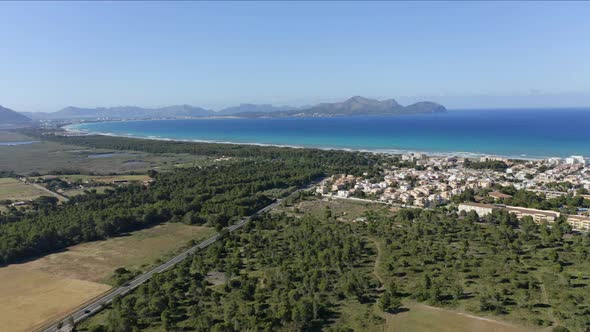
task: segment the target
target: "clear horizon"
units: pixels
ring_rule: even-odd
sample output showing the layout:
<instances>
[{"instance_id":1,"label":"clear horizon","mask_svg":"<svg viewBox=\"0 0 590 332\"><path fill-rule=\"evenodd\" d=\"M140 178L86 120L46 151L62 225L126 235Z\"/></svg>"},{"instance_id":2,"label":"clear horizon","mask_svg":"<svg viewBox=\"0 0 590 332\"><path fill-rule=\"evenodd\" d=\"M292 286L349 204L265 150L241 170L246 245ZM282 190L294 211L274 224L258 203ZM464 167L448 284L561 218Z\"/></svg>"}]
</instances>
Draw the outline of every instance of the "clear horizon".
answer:
<instances>
[{"instance_id":1,"label":"clear horizon","mask_svg":"<svg viewBox=\"0 0 590 332\"><path fill-rule=\"evenodd\" d=\"M590 107L590 62L590 45L587 41L589 3L581 2L474 2L395 2L322 2L318 3L234 2L171 2L75 3L69 2L1 3L0 37L7 52L0 52L0 105L22 112L53 112L68 106L95 108L130 105L148 108L185 104L216 110L244 103L298 106L340 101L356 95L377 99L394 98L403 105L424 100L438 102L449 109Z\"/></svg>"}]
</instances>

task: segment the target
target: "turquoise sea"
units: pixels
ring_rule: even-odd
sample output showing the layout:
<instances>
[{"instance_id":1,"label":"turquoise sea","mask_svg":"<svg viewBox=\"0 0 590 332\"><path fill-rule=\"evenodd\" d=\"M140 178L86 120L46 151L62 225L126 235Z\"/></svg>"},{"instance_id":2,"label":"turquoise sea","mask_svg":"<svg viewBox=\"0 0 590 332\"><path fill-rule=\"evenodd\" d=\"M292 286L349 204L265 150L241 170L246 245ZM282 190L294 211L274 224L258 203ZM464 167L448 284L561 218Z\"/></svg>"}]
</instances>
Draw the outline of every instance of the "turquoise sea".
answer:
<instances>
[{"instance_id":1,"label":"turquoise sea","mask_svg":"<svg viewBox=\"0 0 590 332\"><path fill-rule=\"evenodd\" d=\"M105 122L70 125L66 129L111 135L164 139L258 144L381 151L385 152L416 151L438 154L479 155L489 154L514 157L541 158L556 156L582 155L590 156L590 109L503 109L499 110L456 110L443 113L395 116L350 116L311 118L264 118L254 119L232 118L215 118L183 120L162 120Z\"/></svg>"}]
</instances>

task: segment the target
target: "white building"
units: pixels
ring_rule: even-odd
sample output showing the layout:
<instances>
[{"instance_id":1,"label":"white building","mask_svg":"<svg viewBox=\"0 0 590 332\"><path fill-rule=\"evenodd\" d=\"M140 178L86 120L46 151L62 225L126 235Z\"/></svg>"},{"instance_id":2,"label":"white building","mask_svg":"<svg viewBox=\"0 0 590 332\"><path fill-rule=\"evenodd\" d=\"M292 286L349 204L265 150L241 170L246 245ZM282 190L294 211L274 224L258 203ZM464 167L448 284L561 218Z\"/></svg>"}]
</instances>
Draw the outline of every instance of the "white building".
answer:
<instances>
[{"instance_id":1,"label":"white building","mask_svg":"<svg viewBox=\"0 0 590 332\"><path fill-rule=\"evenodd\" d=\"M345 190L338 190L337 192L337 196L339 197L348 198L350 194L349 191Z\"/></svg>"},{"instance_id":2,"label":"white building","mask_svg":"<svg viewBox=\"0 0 590 332\"><path fill-rule=\"evenodd\" d=\"M583 232L589 232L590 230L590 217L588 217L577 215L570 215L567 220L567 221L572 227L575 230Z\"/></svg>"},{"instance_id":3,"label":"white building","mask_svg":"<svg viewBox=\"0 0 590 332\"><path fill-rule=\"evenodd\" d=\"M583 156L579 156L579 155L577 156L572 156L565 159L566 164L577 164L586 165L586 161Z\"/></svg>"},{"instance_id":4,"label":"white building","mask_svg":"<svg viewBox=\"0 0 590 332\"><path fill-rule=\"evenodd\" d=\"M320 186L316 188L316 193L323 194L327 194L329 192L327 186L323 185L320 185Z\"/></svg>"},{"instance_id":5,"label":"white building","mask_svg":"<svg viewBox=\"0 0 590 332\"><path fill-rule=\"evenodd\" d=\"M492 213L493 209L498 208L495 206L490 204L472 203L463 203L458 206L459 211L464 211L468 212L470 211L474 211L481 217Z\"/></svg>"}]
</instances>

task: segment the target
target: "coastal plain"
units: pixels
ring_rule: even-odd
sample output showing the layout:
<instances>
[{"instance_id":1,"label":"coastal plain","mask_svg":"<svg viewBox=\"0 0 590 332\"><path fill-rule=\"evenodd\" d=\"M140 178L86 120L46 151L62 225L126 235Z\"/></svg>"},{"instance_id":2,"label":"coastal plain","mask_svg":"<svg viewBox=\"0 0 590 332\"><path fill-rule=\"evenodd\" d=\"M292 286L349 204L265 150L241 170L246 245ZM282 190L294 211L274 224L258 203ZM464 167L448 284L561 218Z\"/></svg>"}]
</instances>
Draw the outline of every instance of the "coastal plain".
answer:
<instances>
[{"instance_id":1,"label":"coastal plain","mask_svg":"<svg viewBox=\"0 0 590 332\"><path fill-rule=\"evenodd\" d=\"M72 145L66 145L45 140L41 140L28 144L22 145L0 146L0 156L10 156L10 158L0 157L0 170L10 170L20 175L43 174L67 174L74 179L76 173L102 175L136 174L145 177L147 170L152 169L168 170L174 168L178 165L200 165L208 161L208 158L187 154L151 154L133 151L114 151L106 149L95 149ZM34 139L21 133L5 131L0 131L0 142L34 141Z\"/></svg>"},{"instance_id":2,"label":"coastal plain","mask_svg":"<svg viewBox=\"0 0 590 332\"><path fill-rule=\"evenodd\" d=\"M202 239L213 234L213 229L174 223L167 223L138 231L120 235L104 241L98 241L72 246L63 251L49 254L41 258L0 268L0 283L6 278L11 279L6 284L8 288L0 288L0 298L7 299L0 307L18 308L19 312L31 312L37 319L20 330L28 330L59 317L63 318L74 307L89 300L115 284L111 277L114 270L122 266L134 272L144 271L158 262L164 260L192 240ZM351 303L341 302L342 314L339 323L344 326L354 326L362 331L382 330L387 331L424 331L436 326L445 326L454 331L507 331L514 332L537 331L518 308L508 315L477 317L466 312L478 314L478 310L473 310L474 301L467 298L461 301L469 306L439 309L426 305L404 301L404 308L410 310L390 315L371 307L371 314L381 317L382 321L364 327L354 325L365 320ZM302 213L322 218L329 210L335 221L360 225L372 218L393 218L400 206L374 202L369 188L365 198L340 197L337 190L331 198L312 195L312 199L302 199L278 210L299 218ZM141 160L153 160L159 172L214 162L234 162L228 157L218 158L186 155L181 157L171 154L167 157L170 162L157 159L163 156L133 151L120 151L82 148L85 158L110 163L118 172L125 168L116 168L119 163L127 158L142 155ZM359 268L366 274L371 274L383 285L379 272L385 269L383 260L391 260L377 242L365 236L364 240L369 248ZM76 174L54 175L68 181L92 181L104 184L123 179L142 181L147 179L145 174L132 175L123 173L108 175L104 172L99 175ZM50 143L66 152L71 146L50 142L40 142L31 145L12 147L23 152L32 147L47 148ZM543 317L541 323L553 321L546 306L536 308L538 317ZM368 185L365 180L352 176L349 183L364 189ZM38 167L51 169L55 166L52 160L39 159ZM273 197L281 197L283 189L274 188L263 192ZM7 317L0 317L0 323L11 324L13 314L7 309ZM71 297L74 302L60 301L60 295ZM77 152L66 154L68 160L75 160ZM566 265L566 270L576 276L578 271ZM331 180L350 179L340 174ZM539 282L558 289L548 281ZM74 164L85 172L84 164ZM28 292L37 285L43 285L33 292ZM476 294L475 290L466 286L466 290ZM517 163L515 170L525 166ZM374 242L376 248L372 250L370 242ZM16 289L21 296L13 295ZM538 301L542 306L548 301ZM513 325L521 322L526 326ZM103 312L96 317L105 317ZM87 324L95 322L92 318ZM536 271L530 274L536 276ZM52 305L42 305L48 302Z\"/></svg>"}]
</instances>

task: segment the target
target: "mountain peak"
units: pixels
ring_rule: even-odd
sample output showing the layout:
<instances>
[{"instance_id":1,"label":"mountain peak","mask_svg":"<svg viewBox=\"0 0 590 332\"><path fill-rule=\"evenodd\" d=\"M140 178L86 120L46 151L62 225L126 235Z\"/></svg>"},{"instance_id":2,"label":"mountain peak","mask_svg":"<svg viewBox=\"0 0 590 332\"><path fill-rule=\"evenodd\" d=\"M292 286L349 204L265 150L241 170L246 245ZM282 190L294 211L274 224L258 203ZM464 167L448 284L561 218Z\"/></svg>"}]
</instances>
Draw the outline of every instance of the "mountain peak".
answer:
<instances>
[{"instance_id":1,"label":"mountain peak","mask_svg":"<svg viewBox=\"0 0 590 332\"><path fill-rule=\"evenodd\" d=\"M401 106L393 99L389 99L381 101L360 96L354 96L342 102L332 103L323 103L311 108L310 111L314 113L325 114L366 114L389 113L397 111Z\"/></svg>"},{"instance_id":2,"label":"mountain peak","mask_svg":"<svg viewBox=\"0 0 590 332\"><path fill-rule=\"evenodd\" d=\"M349 103L353 102L360 103L368 103L377 101L378 100L370 99L360 96L353 96L345 101L345 103Z\"/></svg>"},{"instance_id":3,"label":"mountain peak","mask_svg":"<svg viewBox=\"0 0 590 332\"><path fill-rule=\"evenodd\" d=\"M391 108L398 107L399 105L395 99L388 99L380 101L376 99L373 99L360 96L354 96L350 98L343 102L345 104L355 104L370 105L374 106L387 108L387 107Z\"/></svg>"}]
</instances>

